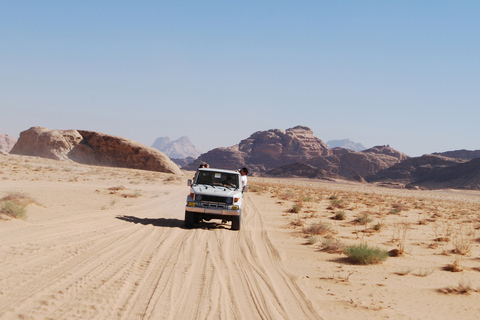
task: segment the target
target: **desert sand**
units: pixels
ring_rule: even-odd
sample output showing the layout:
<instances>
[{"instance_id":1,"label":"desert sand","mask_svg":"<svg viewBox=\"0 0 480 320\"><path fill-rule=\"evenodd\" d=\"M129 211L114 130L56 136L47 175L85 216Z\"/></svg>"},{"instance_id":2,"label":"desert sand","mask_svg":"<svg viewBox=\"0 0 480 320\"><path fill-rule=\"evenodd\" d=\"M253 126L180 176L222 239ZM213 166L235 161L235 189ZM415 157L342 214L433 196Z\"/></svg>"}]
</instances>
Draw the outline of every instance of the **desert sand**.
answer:
<instances>
[{"instance_id":1,"label":"desert sand","mask_svg":"<svg viewBox=\"0 0 480 320\"><path fill-rule=\"evenodd\" d=\"M184 177L139 170L81 165L76 163L13 155L0 155L0 198L13 194L27 195L31 200L25 220L3 216L0 220L0 319L352 319L477 319L480 311L480 245L476 232L479 225L480 193L473 191L443 190L435 191L389 189L342 181L333 182L316 180L250 178L251 189L246 198L247 204L242 215L242 230L234 231L217 220L202 223L192 230L183 229L185 198L189 190L186 181L193 174L186 171ZM363 242L388 250L402 249L399 257L390 257L381 264L353 265L340 250L330 254L326 249L326 238L346 246ZM308 226L325 223L329 231L320 235L307 234ZM372 220L363 224L357 221L368 212ZM332 219L340 211L344 212L345 220ZM300 205L302 210L292 210L293 205Z\"/></svg>"}]
</instances>

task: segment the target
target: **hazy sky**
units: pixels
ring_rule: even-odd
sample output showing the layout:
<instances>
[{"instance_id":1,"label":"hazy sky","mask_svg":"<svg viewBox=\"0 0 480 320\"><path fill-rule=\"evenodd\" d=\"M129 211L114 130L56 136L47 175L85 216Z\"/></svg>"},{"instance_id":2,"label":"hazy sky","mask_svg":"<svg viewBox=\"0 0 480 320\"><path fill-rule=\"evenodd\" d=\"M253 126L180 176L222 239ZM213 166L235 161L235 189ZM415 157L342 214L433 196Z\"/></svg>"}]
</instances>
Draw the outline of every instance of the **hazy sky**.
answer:
<instances>
[{"instance_id":1,"label":"hazy sky","mask_svg":"<svg viewBox=\"0 0 480 320\"><path fill-rule=\"evenodd\" d=\"M255 132L272 129L285 129L300 125L308 126L323 141L348 138L369 147L387 144L412 156L457 149L480 150L480 1L384 1L279 1L43 1L0 0L0 132L18 137L20 132L36 125L54 129L86 129L124 137L149 145L158 137L168 136L173 140L185 135L204 152L216 147L235 145Z\"/></svg>"}]
</instances>

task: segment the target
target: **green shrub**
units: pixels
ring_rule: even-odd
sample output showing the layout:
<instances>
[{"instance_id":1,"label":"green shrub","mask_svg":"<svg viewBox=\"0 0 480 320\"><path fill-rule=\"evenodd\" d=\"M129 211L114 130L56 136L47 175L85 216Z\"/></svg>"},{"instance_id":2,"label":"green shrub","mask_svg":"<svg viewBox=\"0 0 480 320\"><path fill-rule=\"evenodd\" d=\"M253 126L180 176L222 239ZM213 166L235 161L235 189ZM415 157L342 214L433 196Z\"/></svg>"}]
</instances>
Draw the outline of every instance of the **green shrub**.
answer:
<instances>
[{"instance_id":1,"label":"green shrub","mask_svg":"<svg viewBox=\"0 0 480 320\"><path fill-rule=\"evenodd\" d=\"M354 263L367 265L370 264L377 264L387 259L388 255L388 251L381 249L377 247L371 247L364 243L360 243L362 244L354 245L350 246L344 249L344 254L348 257L350 261Z\"/></svg>"},{"instance_id":2,"label":"green shrub","mask_svg":"<svg viewBox=\"0 0 480 320\"><path fill-rule=\"evenodd\" d=\"M27 216L27 211L26 206L24 203L20 203L10 200L6 200L0 203L0 213L1 213L14 218L19 219L25 220Z\"/></svg>"}]
</instances>

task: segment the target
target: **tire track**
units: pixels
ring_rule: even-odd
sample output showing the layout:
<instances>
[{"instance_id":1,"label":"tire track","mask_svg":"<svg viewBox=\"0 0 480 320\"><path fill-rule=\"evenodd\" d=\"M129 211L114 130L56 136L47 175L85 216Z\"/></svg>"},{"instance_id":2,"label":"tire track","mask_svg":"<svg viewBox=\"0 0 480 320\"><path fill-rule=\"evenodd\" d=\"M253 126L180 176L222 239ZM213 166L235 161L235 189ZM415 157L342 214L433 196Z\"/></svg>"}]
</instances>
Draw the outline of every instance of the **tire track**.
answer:
<instances>
[{"instance_id":1,"label":"tire track","mask_svg":"<svg viewBox=\"0 0 480 320\"><path fill-rule=\"evenodd\" d=\"M35 319L260 319L321 319L297 284L295 277L285 270L277 250L269 238L260 213L248 196L242 218L242 230L237 232L222 228L188 230L178 227L183 214L177 202L184 201L183 189L179 188L170 194L113 212L98 212L47 221L40 226L25 225L9 232L11 239L0 235L2 246L0 260L6 263L0 268L0 319L22 318ZM134 215L138 217L157 217L168 220L160 225L134 223L117 219L115 215Z\"/></svg>"}]
</instances>

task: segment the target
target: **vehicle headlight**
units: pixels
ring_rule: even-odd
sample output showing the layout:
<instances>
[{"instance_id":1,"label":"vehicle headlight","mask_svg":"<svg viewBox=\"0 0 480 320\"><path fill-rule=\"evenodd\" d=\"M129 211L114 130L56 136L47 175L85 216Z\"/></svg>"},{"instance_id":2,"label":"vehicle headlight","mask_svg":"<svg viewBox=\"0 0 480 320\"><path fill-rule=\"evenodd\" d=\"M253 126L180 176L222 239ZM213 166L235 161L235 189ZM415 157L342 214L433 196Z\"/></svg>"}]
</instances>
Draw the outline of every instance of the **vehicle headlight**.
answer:
<instances>
[{"instance_id":1,"label":"vehicle headlight","mask_svg":"<svg viewBox=\"0 0 480 320\"><path fill-rule=\"evenodd\" d=\"M231 198L227 198L226 201L227 204L232 204L233 203L233 199Z\"/></svg>"},{"instance_id":2,"label":"vehicle headlight","mask_svg":"<svg viewBox=\"0 0 480 320\"><path fill-rule=\"evenodd\" d=\"M202 196L197 194L196 196L195 194L195 200L197 201L201 201L202 200Z\"/></svg>"}]
</instances>

